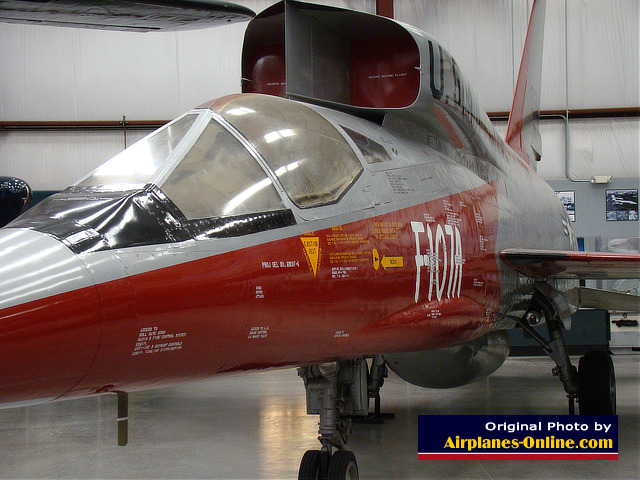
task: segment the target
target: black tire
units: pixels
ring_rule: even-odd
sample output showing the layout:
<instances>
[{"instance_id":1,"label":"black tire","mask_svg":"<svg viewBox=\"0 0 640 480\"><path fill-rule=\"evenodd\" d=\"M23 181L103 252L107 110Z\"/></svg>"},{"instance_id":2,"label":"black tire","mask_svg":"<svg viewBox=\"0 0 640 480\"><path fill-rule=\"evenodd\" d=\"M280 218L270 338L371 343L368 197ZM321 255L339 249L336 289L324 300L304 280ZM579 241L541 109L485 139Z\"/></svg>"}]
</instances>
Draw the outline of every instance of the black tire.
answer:
<instances>
[{"instance_id":1,"label":"black tire","mask_svg":"<svg viewBox=\"0 0 640 480\"><path fill-rule=\"evenodd\" d=\"M609 354L605 351L590 351L580 359L578 372L579 382L579 391L578 395L579 411L581 415L616 415L616 396L615 373L613 363Z\"/></svg>"},{"instance_id":2,"label":"black tire","mask_svg":"<svg viewBox=\"0 0 640 480\"><path fill-rule=\"evenodd\" d=\"M359 480L359 473L355 456L352 452L343 450L337 450L333 455L330 462L328 471L327 480Z\"/></svg>"},{"instance_id":3,"label":"black tire","mask_svg":"<svg viewBox=\"0 0 640 480\"><path fill-rule=\"evenodd\" d=\"M298 480L320 480L320 467L321 451L317 450L307 450L303 456L300 464Z\"/></svg>"}]
</instances>

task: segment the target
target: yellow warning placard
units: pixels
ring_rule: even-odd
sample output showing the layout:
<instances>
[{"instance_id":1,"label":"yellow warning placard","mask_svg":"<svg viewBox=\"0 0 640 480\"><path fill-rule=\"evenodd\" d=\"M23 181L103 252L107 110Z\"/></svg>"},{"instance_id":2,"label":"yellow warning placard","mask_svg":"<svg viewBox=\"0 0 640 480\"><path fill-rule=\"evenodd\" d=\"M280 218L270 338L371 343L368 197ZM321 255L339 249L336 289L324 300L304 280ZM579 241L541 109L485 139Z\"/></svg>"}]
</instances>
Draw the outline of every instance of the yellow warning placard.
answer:
<instances>
[{"instance_id":1,"label":"yellow warning placard","mask_svg":"<svg viewBox=\"0 0 640 480\"><path fill-rule=\"evenodd\" d=\"M385 256L381 259L380 263L386 271L387 268L402 268L403 266L403 257L398 256L394 257L389 257Z\"/></svg>"},{"instance_id":2,"label":"yellow warning placard","mask_svg":"<svg viewBox=\"0 0 640 480\"><path fill-rule=\"evenodd\" d=\"M403 257L399 256L383 256L381 257L377 250L378 249L373 249L372 252L374 269L378 270L381 264L385 271L389 268L402 268L404 265Z\"/></svg>"},{"instance_id":3,"label":"yellow warning placard","mask_svg":"<svg viewBox=\"0 0 640 480\"><path fill-rule=\"evenodd\" d=\"M304 248L305 255L312 273L316 276L318 268L320 256L320 250L319 237L300 237Z\"/></svg>"}]
</instances>

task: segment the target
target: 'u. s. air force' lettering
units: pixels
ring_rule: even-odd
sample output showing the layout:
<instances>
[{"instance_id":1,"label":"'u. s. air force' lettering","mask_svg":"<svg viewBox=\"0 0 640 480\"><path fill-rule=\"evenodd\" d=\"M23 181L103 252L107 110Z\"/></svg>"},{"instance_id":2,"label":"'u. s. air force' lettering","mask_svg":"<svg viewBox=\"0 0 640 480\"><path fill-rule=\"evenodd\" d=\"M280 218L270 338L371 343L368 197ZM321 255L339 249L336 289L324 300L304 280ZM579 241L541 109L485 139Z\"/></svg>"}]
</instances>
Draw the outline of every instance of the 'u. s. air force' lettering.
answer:
<instances>
[{"instance_id":1,"label":"'u. s. air force' lettering","mask_svg":"<svg viewBox=\"0 0 640 480\"><path fill-rule=\"evenodd\" d=\"M420 222L411 222L411 228L415 235L416 247L416 277L415 302L417 303L420 295L421 275L421 269L426 266L429 271L429 288L427 297L428 301L432 300L434 289L437 300L441 300L446 291L446 298L459 297L462 280L463 257L461 235L458 227L447 224L443 227L438 224L435 228L435 237L431 225ZM420 243L421 234L426 234L427 242L426 254L421 254ZM442 263L442 272L439 270Z\"/></svg>"}]
</instances>

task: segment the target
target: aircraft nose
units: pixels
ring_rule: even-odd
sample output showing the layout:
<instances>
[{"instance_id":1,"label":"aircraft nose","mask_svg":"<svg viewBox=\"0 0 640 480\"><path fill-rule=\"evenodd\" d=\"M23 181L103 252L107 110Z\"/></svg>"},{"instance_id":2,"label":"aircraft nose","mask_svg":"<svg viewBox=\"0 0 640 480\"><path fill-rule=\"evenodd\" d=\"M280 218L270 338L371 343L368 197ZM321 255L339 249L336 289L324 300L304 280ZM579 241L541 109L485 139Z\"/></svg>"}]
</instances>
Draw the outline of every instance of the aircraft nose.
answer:
<instances>
[{"instance_id":1,"label":"aircraft nose","mask_svg":"<svg viewBox=\"0 0 640 480\"><path fill-rule=\"evenodd\" d=\"M91 276L77 256L61 242L48 235L33 230L8 228L0 230L0 407L22 402L38 402L53 399L63 394L75 385L87 371L97 351L101 328L101 312L99 300Z\"/></svg>"}]
</instances>

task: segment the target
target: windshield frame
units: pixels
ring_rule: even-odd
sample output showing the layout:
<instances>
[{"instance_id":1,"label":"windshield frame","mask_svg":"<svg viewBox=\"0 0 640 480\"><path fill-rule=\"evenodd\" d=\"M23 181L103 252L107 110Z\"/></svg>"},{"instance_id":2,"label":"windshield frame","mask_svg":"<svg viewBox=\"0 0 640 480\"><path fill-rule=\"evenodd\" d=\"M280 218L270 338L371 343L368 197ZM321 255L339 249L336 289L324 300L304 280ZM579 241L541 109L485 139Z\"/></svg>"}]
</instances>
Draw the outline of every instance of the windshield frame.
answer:
<instances>
[{"instance_id":1,"label":"windshield frame","mask_svg":"<svg viewBox=\"0 0 640 480\"><path fill-rule=\"evenodd\" d=\"M186 113L194 113L199 115L192 128L188 133L189 137L188 142L181 142L176 149L175 155L172 154L152 178L150 183L162 190L162 186L178 166L184 157L195 144L211 121L217 122L220 128L228 133L243 146L248 153L264 172L266 178L270 179L282 203L286 209L291 209L291 201L280 183L278 178L270 168L267 163L254 145L232 126L229 122L216 112L209 108L205 107L199 107Z\"/></svg>"},{"instance_id":2,"label":"windshield frame","mask_svg":"<svg viewBox=\"0 0 640 480\"><path fill-rule=\"evenodd\" d=\"M252 149L260 160L264 169L272 174L272 178L282 196L287 199L291 206L299 211L321 209L329 206L338 204L351 190L365 170L361 153L354 145L352 139L333 121L321 112L322 108L307 103L260 94L240 94L222 97L206 105L221 122L226 125L228 130L237 133L237 138L244 142L247 147ZM287 102L287 105L295 104L297 109L307 109L314 114L316 121L320 121L323 126L328 126L334 135L332 139L345 146L357 167L357 174L351 178L349 182L343 186L339 194L328 200L320 200L314 203L305 204L297 201L285 185L278 172L284 167L275 168L271 163L272 159L267 158L263 152L259 143L254 143L256 132L246 133L229 119L227 119L224 112L230 103L240 101L238 107L243 108L242 98L268 98L273 102ZM250 112L269 118L262 111ZM317 157L311 163L317 163Z\"/></svg>"},{"instance_id":3,"label":"windshield frame","mask_svg":"<svg viewBox=\"0 0 640 480\"><path fill-rule=\"evenodd\" d=\"M164 125L128 147L101 164L71 185L70 188L79 189L89 189L93 191L113 192L124 191L134 191L143 189L150 184L154 184L154 180L158 175L162 171L174 162L175 158L183 154L185 149L190 147L203 129L202 120L200 112L191 110ZM81 185L95 175L109 163L115 159L122 156L128 149L133 148L142 142L146 142L161 134L167 129L189 115L195 115L196 117L187 131L172 150L170 154L161 162L153 173L149 175L145 182L130 182L110 183L90 185Z\"/></svg>"}]
</instances>

